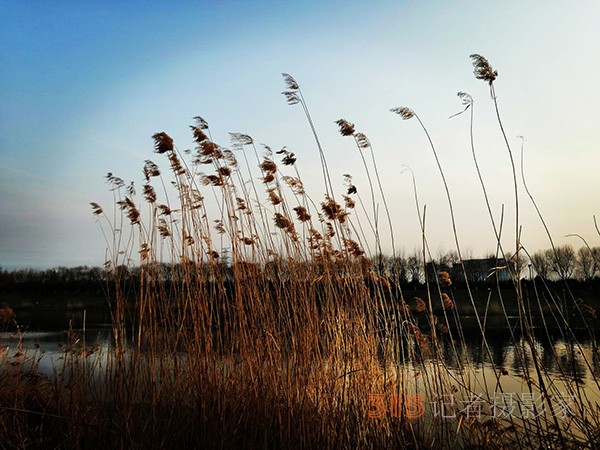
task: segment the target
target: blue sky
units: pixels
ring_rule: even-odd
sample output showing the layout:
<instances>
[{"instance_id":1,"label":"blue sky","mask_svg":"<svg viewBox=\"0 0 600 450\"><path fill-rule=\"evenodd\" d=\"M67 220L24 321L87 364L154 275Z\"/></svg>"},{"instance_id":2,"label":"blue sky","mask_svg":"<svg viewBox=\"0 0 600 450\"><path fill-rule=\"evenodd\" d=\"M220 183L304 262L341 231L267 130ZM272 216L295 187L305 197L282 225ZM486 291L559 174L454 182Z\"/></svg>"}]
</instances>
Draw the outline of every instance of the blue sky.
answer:
<instances>
[{"instance_id":1,"label":"blue sky","mask_svg":"<svg viewBox=\"0 0 600 450\"><path fill-rule=\"evenodd\" d=\"M188 125L197 114L208 119L215 142L229 145L228 131L243 132L276 149L286 146L295 152L309 191L317 200L322 195L317 152L301 110L284 103L281 72L290 72L302 87L324 145L334 180L342 190L342 173L353 173L358 186L366 188L360 160L350 139L339 136L334 121L345 117L372 140L396 228L396 245L408 252L419 246L419 232L409 176L400 173L402 163L411 166L416 175L421 203L427 204L430 243L433 251L453 249L448 210L435 160L416 121L403 122L387 110L398 105L414 108L430 129L446 173L455 205L460 242L477 256L494 250L494 238L470 155L467 115L449 119L461 106L455 92L468 91L475 99L475 134L481 165L488 184L496 216L505 204L505 222L513 220L509 164L486 85L473 77L469 53L482 53L500 73L496 86L501 111L510 141L518 151L518 135L525 135L525 160L528 182L558 243L581 244L565 234L578 233L600 246L591 216L599 214L600 127L598 123L600 64L600 5L595 1L418 2L414 1L336 2L227 1L203 2L60 2L0 0L0 229L0 267L9 268L103 263L105 242L88 206L91 200L108 206L112 198L102 177L109 171L141 185L143 160L153 158L151 134L168 131L181 149L193 147ZM550 245L527 197L522 198L523 243L531 252ZM510 243L512 227L506 227L506 240Z\"/></svg>"}]
</instances>

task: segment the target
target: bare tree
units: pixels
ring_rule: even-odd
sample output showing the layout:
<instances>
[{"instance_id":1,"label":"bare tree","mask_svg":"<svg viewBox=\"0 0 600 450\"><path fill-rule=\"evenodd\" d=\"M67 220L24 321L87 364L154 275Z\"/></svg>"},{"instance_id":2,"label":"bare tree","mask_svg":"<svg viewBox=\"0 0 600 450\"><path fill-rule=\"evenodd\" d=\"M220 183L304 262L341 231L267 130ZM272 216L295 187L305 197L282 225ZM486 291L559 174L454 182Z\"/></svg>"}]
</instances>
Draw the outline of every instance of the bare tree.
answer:
<instances>
[{"instance_id":1,"label":"bare tree","mask_svg":"<svg viewBox=\"0 0 600 450\"><path fill-rule=\"evenodd\" d=\"M523 251L519 250L518 254L505 254L505 264L506 268L509 272L510 276L515 279L521 279L524 270L527 266L529 262L527 255Z\"/></svg>"},{"instance_id":2,"label":"bare tree","mask_svg":"<svg viewBox=\"0 0 600 450\"><path fill-rule=\"evenodd\" d=\"M587 247L581 247L577 253L577 274L580 279L584 281L589 281L596 277L597 273L600 268L600 247L596 247L591 249Z\"/></svg>"},{"instance_id":3,"label":"bare tree","mask_svg":"<svg viewBox=\"0 0 600 450\"><path fill-rule=\"evenodd\" d=\"M395 256L391 256L382 254L377 254L377 262L373 268L374 269L380 268L388 275L401 282L406 279L406 263L405 259L401 253Z\"/></svg>"},{"instance_id":4,"label":"bare tree","mask_svg":"<svg viewBox=\"0 0 600 450\"><path fill-rule=\"evenodd\" d=\"M531 255L531 262L535 271L539 277L544 279L548 279L551 271L551 267L545 251L539 251Z\"/></svg>"},{"instance_id":5,"label":"bare tree","mask_svg":"<svg viewBox=\"0 0 600 450\"><path fill-rule=\"evenodd\" d=\"M568 279L573 277L576 267L576 253L571 245L565 245L563 246L555 247L555 249L550 249L546 250L546 256L550 264L551 270L554 273L561 279Z\"/></svg>"},{"instance_id":6,"label":"bare tree","mask_svg":"<svg viewBox=\"0 0 600 450\"><path fill-rule=\"evenodd\" d=\"M438 257L437 265L438 270L441 270L449 272L452 270L454 264L460 263L460 258L458 254L455 250L451 250L445 253L444 254L441 250Z\"/></svg>"},{"instance_id":7,"label":"bare tree","mask_svg":"<svg viewBox=\"0 0 600 450\"><path fill-rule=\"evenodd\" d=\"M400 251L393 257L386 258L385 264L388 272L393 275L395 279L401 282L408 281L408 263L403 251Z\"/></svg>"},{"instance_id":8,"label":"bare tree","mask_svg":"<svg viewBox=\"0 0 600 450\"><path fill-rule=\"evenodd\" d=\"M423 270L423 266L421 258L416 251L412 254L406 258L406 263L407 277L408 281L421 283L424 279Z\"/></svg>"}]
</instances>

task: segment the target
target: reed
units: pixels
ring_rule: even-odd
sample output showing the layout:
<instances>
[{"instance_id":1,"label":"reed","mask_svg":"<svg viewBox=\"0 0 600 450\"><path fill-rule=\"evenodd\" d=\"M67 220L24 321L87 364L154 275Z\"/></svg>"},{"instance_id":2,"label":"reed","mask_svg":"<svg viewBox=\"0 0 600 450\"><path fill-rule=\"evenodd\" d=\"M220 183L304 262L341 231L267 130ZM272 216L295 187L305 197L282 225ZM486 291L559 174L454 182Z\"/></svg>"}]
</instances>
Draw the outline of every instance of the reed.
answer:
<instances>
[{"instance_id":1,"label":"reed","mask_svg":"<svg viewBox=\"0 0 600 450\"><path fill-rule=\"evenodd\" d=\"M261 158L250 135L231 133L232 150L213 141L207 121L197 116L190 128L196 147L191 155L179 152L173 139L164 131L153 135L155 153L162 161L145 161L142 194L111 173L106 177L115 198L110 211L92 202L92 210L108 243L104 276L113 322L113 346L103 349L86 346L74 330L70 330L64 356L52 377L42 374L37 364L40 354L11 349L0 354L0 446L24 448L389 448L577 448L598 446L598 404L576 383L558 383L545 366L552 362L567 374L572 372L576 352L591 369L596 357L578 344L571 318L550 283L533 282L533 299L541 309L550 307L571 347L572 360L564 362L559 354L541 354L531 318L531 307L521 289L519 224L517 215L517 249L510 267L521 318L519 333L510 327L511 340L523 368L520 376L494 363L486 327L492 291L483 305L471 290L457 236L453 205L437 148L420 118L409 108L394 109L403 119L417 118L429 142L445 187L462 275L457 278L434 262L427 240L426 209L419 204L414 173L413 183L422 236L420 262L427 288L423 297L405 298L404 279L381 271L381 259L370 259L369 240L355 211L358 190L349 174L344 177L346 196L338 203L324 151L296 79L284 73L287 103L301 105L316 141L322 167L326 197L314 200L306 193L301 176L301 158L286 149L273 153L267 146ZM555 407L566 389L574 402L564 421L538 411L525 419L497 415L497 396L506 396L517 382L530 397L537 395ZM368 149L394 241L393 228L370 141L347 121L338 120L341 134L354 137L368 177L372 209L366 220L374 233L375 247L381 256L375 192L364 150ZM489 380L465 355L468 339L461 314L468 302L476 314L483 361L494 368ZM502 224L495 221L475 154L472 114L470 120L471 149L475 162L501 258ZM476 76L488 82L492 91L497 75L485 58L475 55ZM473 400L457 410L452 420L441 420L438 409L450 398ZM578 304L588 334L593 335L593 308ZM502 299L498 266L494 274L505 319L509 316ZM15 321L11 310L3 308L0 321ZM522 412L530 406L522 399L511 406ZM473 112L473 98L463 93L464 105ZM458 282L468 287L465 295L453 289ZM136 267L136 277L127 275L126 267ZM251 163L245 152L250 150L257 161Z\"/></svg>"}]
</instances>

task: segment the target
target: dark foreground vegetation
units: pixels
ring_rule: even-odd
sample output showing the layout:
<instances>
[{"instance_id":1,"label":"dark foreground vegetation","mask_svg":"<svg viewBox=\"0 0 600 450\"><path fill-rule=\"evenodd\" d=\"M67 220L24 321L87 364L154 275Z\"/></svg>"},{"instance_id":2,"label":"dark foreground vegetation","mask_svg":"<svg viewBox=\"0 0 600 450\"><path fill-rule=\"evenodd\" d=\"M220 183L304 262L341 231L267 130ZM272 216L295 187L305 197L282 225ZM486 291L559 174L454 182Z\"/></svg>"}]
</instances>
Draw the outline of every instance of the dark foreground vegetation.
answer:
<instances>
[{"instance_id":1,"label":"dark foreground vegetation","mask_svg":"<svg viewBox=\"0 0 600 450\"><path fill-rule=\"evenodd\" d=\"M71 324L82 326L84 310L87 327L110 323L110 313L115 304L117 291L124 296L128 315L135 316L136 300L140 294L139 278L144 271L142 267L119 266L118 286L113 274L101 268L84 266L72 268L61 267L56 269L0 271L0 306L11 308L18 316L22 330L66 328ZM385 287L382 298L384 308L391 310L395 305L404 303L416 313L418 299L427 298L428 283L434 285L441 274L447 274L452 283L440 288L451 299L460 316L470 318L477 314L491 317L508 315L519 316L518 298L507 270L502 270L508 280L489 275L499 263L493 258L466 260L468 270L466 281L458 262L448 263L449 259L434 260L426 268L410 268L402 257L379 259L384 261L384 265L371 264L367 275L361 281L372 296L380 284ZM600 279L596 277L589 279L560 279L555 272L554 277L522 279L521 286L527 299L535 296L536 287L552 292L559 302L555 304L528 304L528 312L533 318L556 313L559 309L567 316L576 315L578 306L585 307L589 317L590 326L597 326L596 313L600 307ZM206 280L205 290L214 291L222 284L226 296L222 301L236 303L236 275L233 265L221 263L218 269L222 279L218 282L210 277L211 269L207 263L190 269L190 278ZM169 296L181 290L187 281L183 276L185 269L180 265L158 264L156 276L164 293ZM274 278L284 282L292 275L273 261L265 267L255 266L251 269L262 276L270 272ZM317 281L315 287L323 292L327 287L325 282ZM440 314L441 305L433 305L433 313ZM306 267L307 272L315 272L314 268ZM270 285L266 288L272 291L276 286ZM335 282L344 283L339 277ZM405 267L403 271L394 269Z\"/></svg>"},{"instance_id":2,"label":"dark foreground vegetation","mask_svg":"<svg viewBox=\"0 0 600 450\"><path fill-rule=\"evenodd\" d=\"M498 113L498 121L515 179L506 186L509 197L514 191L515 241L506 246L502 224L494 218L481 173L481 189L497 239L495 255L482 261L463 256L456 234L456 252L444 261L430 253L424 216L415 187L415 202L423 238L419 255L381 257L381 233L389 233L394 250L396 241L372 146L367 137L346 120L337 120L341 135L352 138L367 173L369 189L354 185L350 175L344 175L345 195L336 194L318 136L314 133L323 171L324 200L314 200L304 190L296 155L285 149L260 156L250 135L232 133L232 151L213 142L207 122L198 116L191 128L196 148L190 156L178 151L171 137L163 132L154 135L155 151L168 162L173 183L165 183L159 164L147 160L144 166L143 201L136 196L136 187L111 174L106 175L116 204L106 210L96 202L91 205L109 249L104 269L50 271L21 285L20 272L3 273L3 295L43 295L47 286L60 296L60 272L65 284L105 295L112 327L112 345L105 348L86 345L85 337L71 326L66 335L69 344L50 375L40 371L41 350L4 346L0 347L0 448L326 448L595 448L600 445L597 369L585 380L571 376L557 381L556 373L572 373L573 360L592 369L599 362L596 335L597 270L581 264L568 272L562 262L563 249L552 244L539 262L520 241L518 180L513 154ZM514 374L492 356L486 320L493 314L512 322L506 333L515 349ZM441 418L432 405L449 398L478 398L477 408L463 407L451 418ZM296 80L284 74L287 103L301 106L314 134L309 108ZM487 82L497 112L494 82L498 74L482 56L472 55L476 77ZM476 340L490 378L484 382L462 350ZM520 388L515 408L520 414L496 414L497 395ZM9 305L2 305L1 324L20 336L19 316ZM540 332L548 338L558 330L570 359L537 341ZM427 128L413 110L403 107L391 110L402 119L415 121L429 138ZM434 145L428 140L444 184L453 225L453 202ZM464 108L473 116L472 97L459 92ZM571 401L565 415L554 414L565 395ZM528 415L532 397L543 401L544 411L535 405ZM592 263L597 264L597 252L586 244ZM464 315L472 316L469 333L463 326ZM589 346L580 345L582 332ZM475 146L471 148L478 173Z\"/></svg>"}]
</instances>

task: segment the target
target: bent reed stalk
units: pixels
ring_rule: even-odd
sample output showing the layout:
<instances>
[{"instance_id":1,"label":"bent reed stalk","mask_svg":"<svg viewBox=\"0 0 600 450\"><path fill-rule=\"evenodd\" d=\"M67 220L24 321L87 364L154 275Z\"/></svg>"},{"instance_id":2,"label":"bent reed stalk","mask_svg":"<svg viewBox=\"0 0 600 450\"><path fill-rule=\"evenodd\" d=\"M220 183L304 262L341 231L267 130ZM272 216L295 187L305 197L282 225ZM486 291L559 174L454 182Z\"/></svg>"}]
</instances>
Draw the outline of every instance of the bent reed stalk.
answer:
<instances>
[{"instance_id":1,"label":"bent reed stalk","mask_svg":"<svg viewBox=\"0 0 600 450\"><path fill-rule=\"evenodd\" d=\"M518 278L515 287L523 330L510 329L510 339L523 370L517 375L495 361L486 336L491 290L482 304L472 291L459 244L452 201L435 145L421 120L408 107L396 110L403 118L417 117L430 143L445 186L461 273L453 279L432 257L427 237L426 206L420 207L414 173L412 180L422 242L420 260L426 298L406 299L405 278L379 270L380 260L369 259L368 241L354 209L357 190L350 175L343 176L347 191L343 204L337 203L325 155L297 81L284 73L287 103L302 105L317 144L326 196L318 201L307 194L301 178L301 159L286 149L260 157L251 136L232 132L232 151L214 142L206 121L198 116L191 128L196 148L190 158L178 151L171 136L164 132L153 134L155 151L164 162L145 161L142 200L132 186L110 173L107 178L115 197L112 215L95 202L91 206L109 245L104 275L113 325L114 345L105 349L89 348L73 329L61 364L52 377L42 374L37 352L0 353L0 447L119 448L424 448L591 447L599 445L597 405L579 385L567 384L577 406L564 424L544 413L518 420L493 416L498 393L506 395L517 381L526 393L556 402L562 387L543 365L554 362L565 374L574 373L575 356L566 364L555 351L551 358L540 353ZM367 215L381 257L374 188L363 150L369 149L394 244L393 228L370 143L344 120L337 124L356 140L370 184L372 216ZM469 407L460 409L451 420L442 420L433 408L449 398L478 398L479 416ZM466 354L471 338L481 342L481 364L494 368L488 376ZM555 295L547 297L533 284L540 312L548 298L556 301L550 310L568 321ZM494 221L481 173L475 161L499 249L503 225ZM478 321L474 338L463 324L466 303ZM163 181L163 164L171 171L171 185ZM467 294L453 288L463 276ZM250 164L245 150L251 148L257 160ZM536 379L529 376L528 361L536 369ZM591 370L595 360L581 356ZM500 299L505 320L509 314ZM521 410L527 406L522 402L513 406Z\"/></svg>"}]
</instances>

